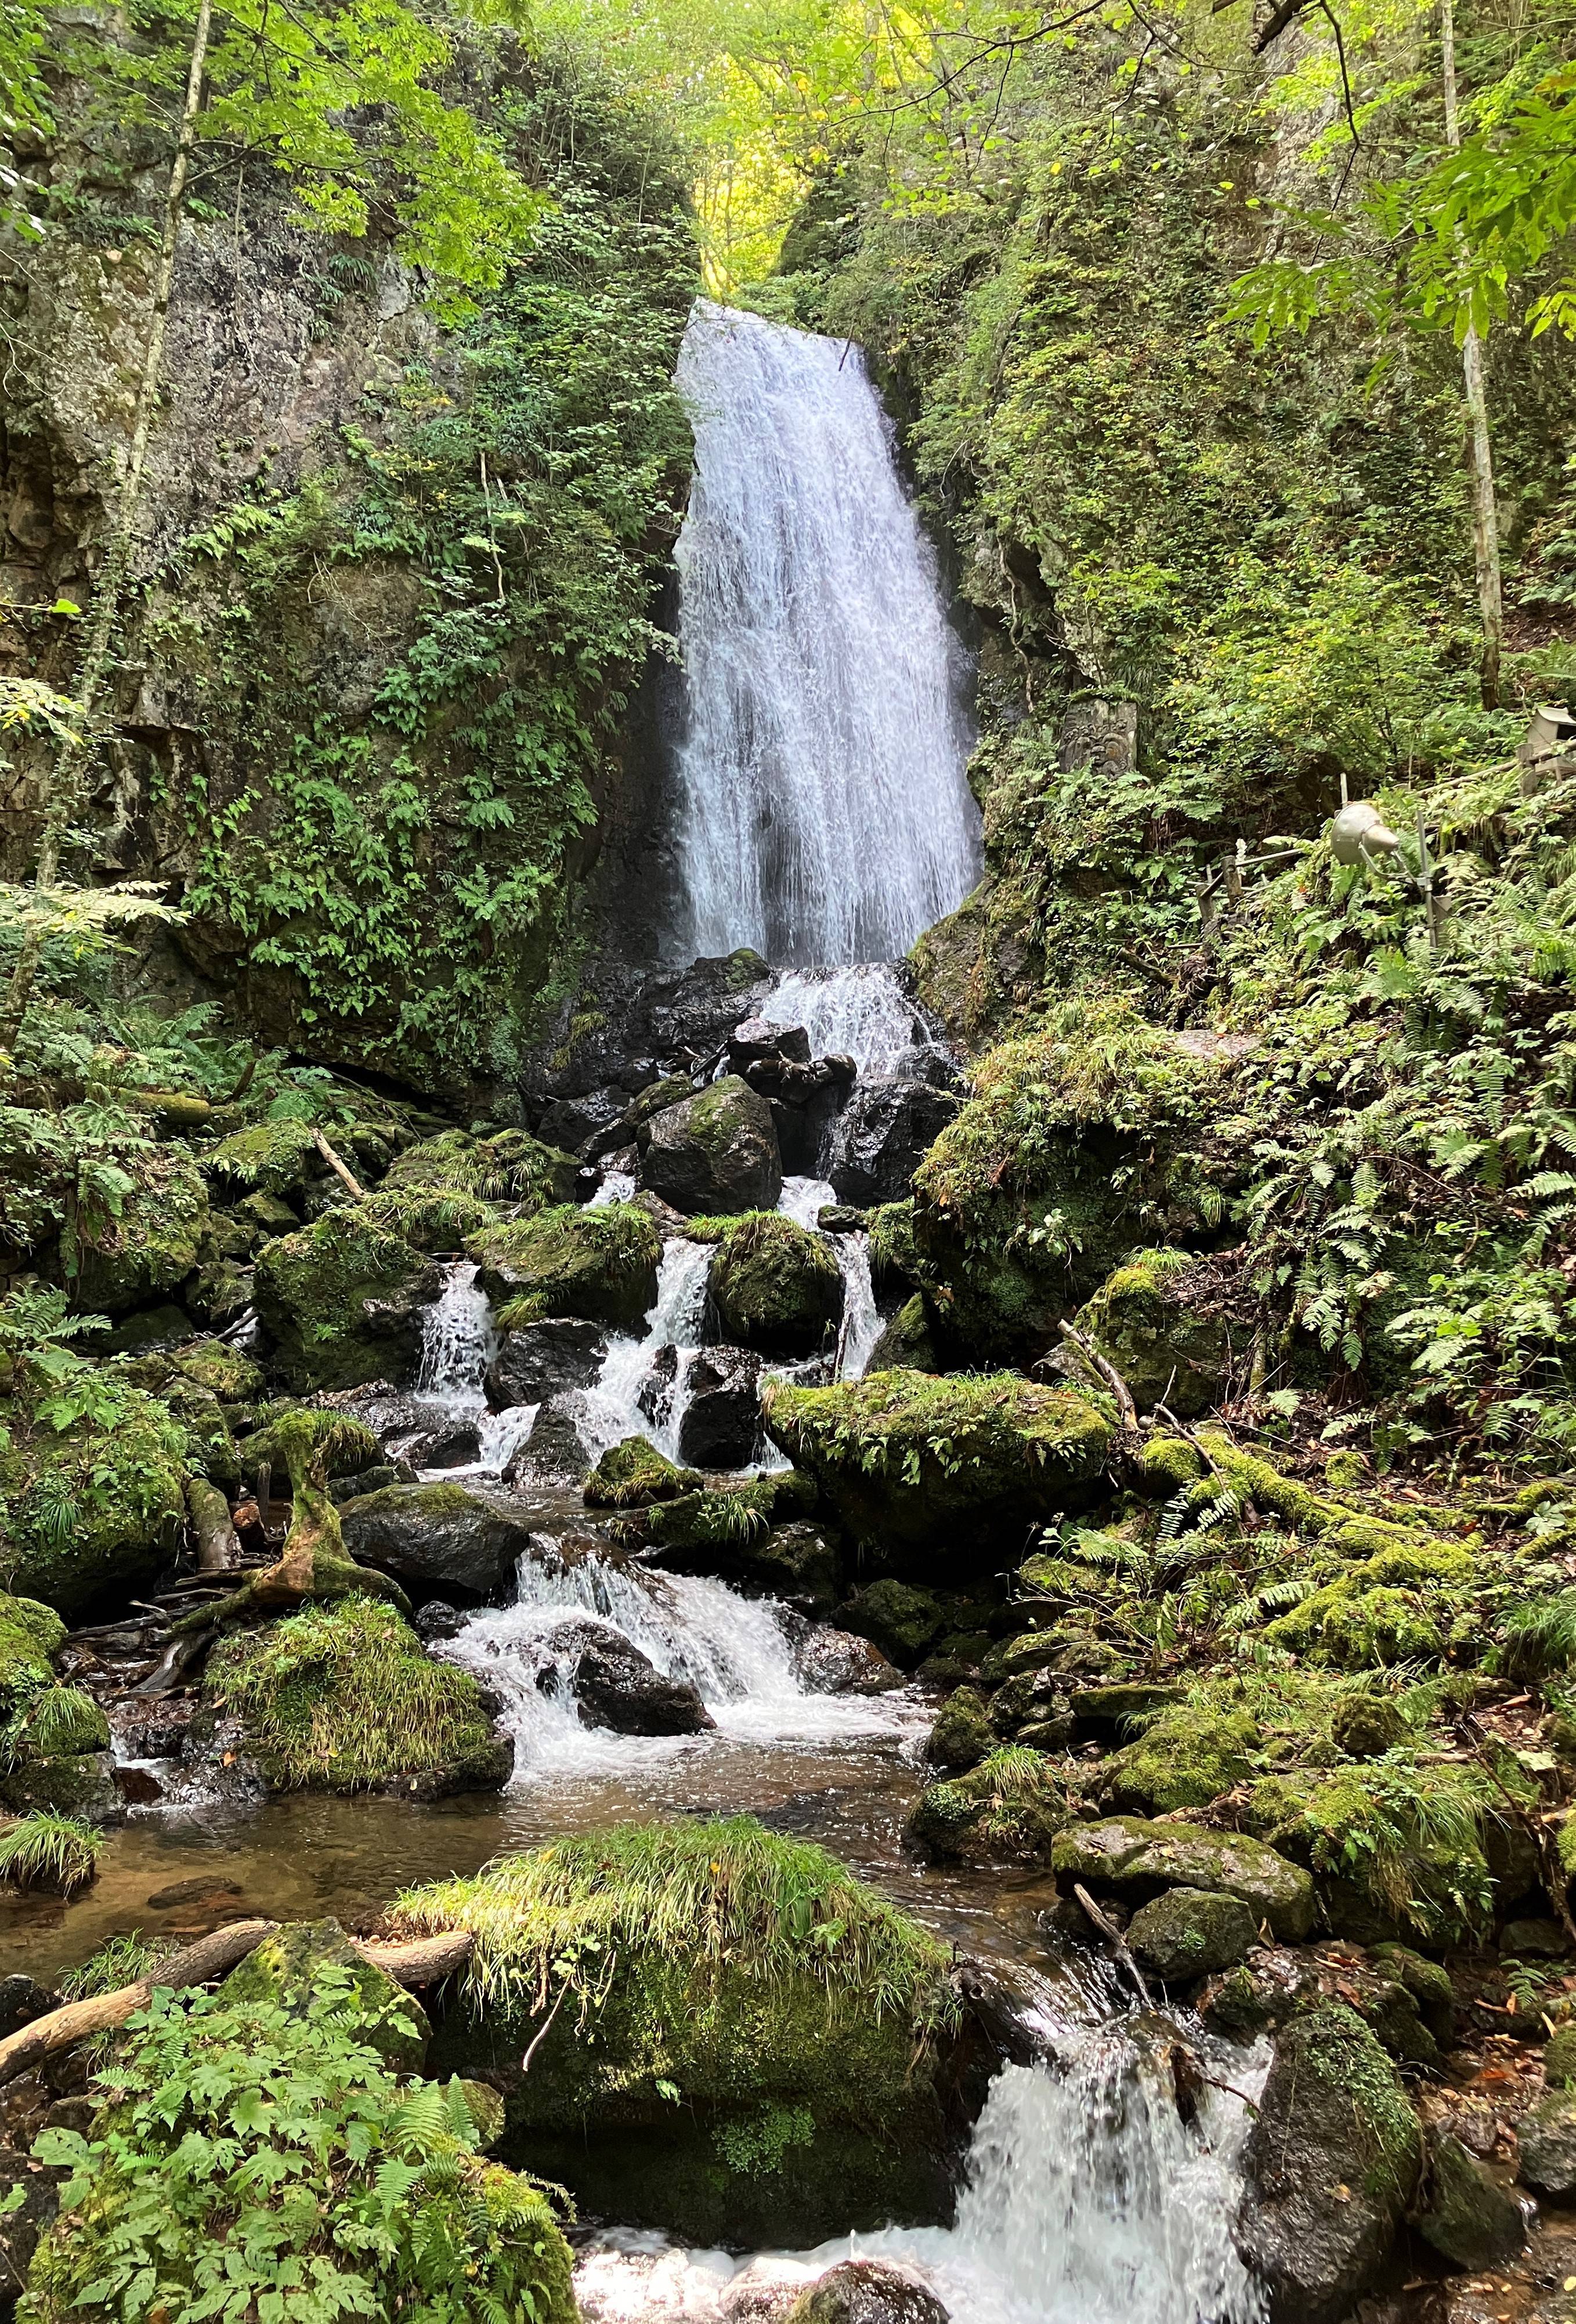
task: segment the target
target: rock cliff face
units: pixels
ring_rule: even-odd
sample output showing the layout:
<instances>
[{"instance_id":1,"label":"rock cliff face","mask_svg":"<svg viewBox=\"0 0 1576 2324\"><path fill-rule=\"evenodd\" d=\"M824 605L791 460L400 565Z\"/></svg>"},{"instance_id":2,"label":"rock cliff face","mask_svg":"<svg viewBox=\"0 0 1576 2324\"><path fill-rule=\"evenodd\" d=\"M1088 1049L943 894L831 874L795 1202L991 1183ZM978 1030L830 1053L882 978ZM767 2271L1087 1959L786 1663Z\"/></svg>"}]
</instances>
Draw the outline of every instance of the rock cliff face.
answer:
<instances>
[{"instance_id":1,"label":"rock cliff face","mask_svg":"<svg viewBox=\"0 0 1576 2324\"><path fill-rule=\"evenodd\" d=\"M233 997L240 1019L292 1047L447 1088L511 1068L619 766L618 715L637 671L687 474L688 432L668 382L691 290L691 239L679 190L594 95L505 47L473 96L551 199L533 251L469 321L440 327L388 239L311 235L291 225L278 182L245 183L231 214L185 222L134 556L134 586L107 700L115 736L94 761L79 874L168 878L191 915L162 971L176 991ZM74 141L69 89L56 146L29 158L34 176L75 187L42 243L0 251L0 306L10 349L0 400L0 597L19 611L0 628L3 666L71 690L83 622L54 604L90 608L129 439L157 255L146 225L163 184L158 157L95 152ZM47 747L31 743L6 770L0 873L26 873L42 819Z\"/></svg>"}]
</instances>

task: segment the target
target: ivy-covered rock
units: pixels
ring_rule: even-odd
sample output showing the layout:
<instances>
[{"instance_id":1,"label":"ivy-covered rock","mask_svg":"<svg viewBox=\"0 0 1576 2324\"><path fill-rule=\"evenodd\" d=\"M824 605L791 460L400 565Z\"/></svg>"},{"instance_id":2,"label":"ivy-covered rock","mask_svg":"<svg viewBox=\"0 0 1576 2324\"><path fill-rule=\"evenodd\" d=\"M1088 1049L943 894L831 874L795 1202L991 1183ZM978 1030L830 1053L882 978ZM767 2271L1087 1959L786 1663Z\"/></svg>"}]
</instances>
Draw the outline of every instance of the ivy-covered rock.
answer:
<instances>
[{"instance_id":1,"label":"ivy-covered rock","mask_svg":"<svg viewBox=\"0 0 1576 2324\"><path fill-rule=\"evenodd\" d=\"M1341 2003L1330 2003L1292 2022L1281 2034L1244 2156L1246 2190L1236 2231L1240 2250L1269 2291L1273 2316L1300 2324L1332 2324L1366 2289L1387 2257L1419 2179L1423 2152L1419 2123L1389 2058L1360 2019Z\"/></svg>"},{"instance_id":2,"label":"ivy-covered rock","mask_svg":"<svg viewBox=\"0 0 1576 2324\"><path fill-rule=\"evenodd\" d=\"M777 1212L755 1212L729 1224L723 1234L710 1271L709 1288L724 1339L770 1353L792 1356L809 1355L835 1339L844 1304L843 1278L835 1254L826 1240Z\"/></svg>"},{"instance_id":3,"label":"ivy-covered rock","mask_svg":"<svg viewBox=\"0 0 1576 2324\"><path fill-rule=\"evenodd\" d=\"M433 2062L459 2070L481 2056L506 2098L510 2155L569 2185L582 2204L685 2236L754 2243L935 2215L952 2144L943 2092L960 2024L946 1949L821 1851L741 1818L618 1827L496 1862L477 1877L406 1894L394 1906L394 1924L412 1932L468 1927L477 1938L461 1999L437 2035ZM517 2060L538 2034L528 2077Z\"/></svg>"},{"instance_id":4,"label":"ivy-covered rock","mask_svg":"<svg viewBox=\"0 0 1576 2324\"><path fill-rule=\"evenodd\" d=\"M712 1215L774 1208L782 1190L782 1164L769 1102L737 1075L728 1074L691 1097L657 1112L640 1126L637 1135L643 1184L676 1209L686 1213Z\"/></svg>"},{"instance_id":5,"label":"ivy-covered rock","mask_svg":"<svg viewBox=\"0 0 1576 2324\"><path fill-rule=\"evenodd\" d=\"M183 1152L156 1148L139 1160L137 1177L125 1195L117 1216L80 1250L73 1295L81 1310L119 1316L179 1287L203 1258L210 1227L208 1193L199 1171Z\"/></svg>"},{"instance_id":6,"label":"ivy-covered rock","mask_svg":"<svg viewBox=\"0 0 1576 2324\"><path fill-rule=\"evenodd\" d=\"M958 1548L1088 1502L1103 1469L1110 1442L1110 1426L1090 1403L1071 1388L1040 1386L1013 1374L941 1379L897 1370L820 1389L771 1382L762 1395L767 1434L811 1475L851 1533L862 1540L940 1551Z\"/></svg>"},{"instance_id":7,"label":"ivy-covered rock","mask_svg":"<svg viewBox=\"0 0 1576 2324\"><path fill-rule=\"evenodd\" d=\"M259 1318L274 1343L276 1365L290 1384L299 1389L350 1388L384 1377L399 1383L413 1374L420 1354L422 1309L438 1296L438 1273L415 1247L361 1205L333 1208L299 1233L266 1243L255 1264L255 1299Z\"/></svg>"},{"instance_id":8,"label":"ivy-covered rock","mask_svg":"<svg viewBox=\"0 0 1576 2324\"><path fill-rule=\"evenodd\" d=\"M1076 1318L1077 1325L1122 1376L1141 1412L1161 1402L1186 1420L1208 1410L1220 1398L1231 1351L1225 1322L1203 1306L1200 1292L1189 1290L1201 1273L1192 1253L1163 1249L1138 1251L1115 1269Z\"/></svg>"},{"instance_id":9,"label":"ivy-covered rock","mask_svg":"<svg viewBox=\"0 0 1576 2324\"><path fill-rule=\"evenodd\" d=\"M485 1230L467 1242L468 1254L478 1262L481 1280L506 1327L515 1328L552 1316L575 1316L625 1331L635 1331L655 1301L662 1243L656 1226L644 1209L631 1204L610 1204L591 1210L558 1205L531 1217Z\"/></svg>"},{"instance_id":10,"label":"ivy-covered rock","mask_svg":"<svg viewBox=\"0 0 1576 2324\"><path fill-rule=\"evenodd\" d=\"M208 1700L239 1720L247 1750L273 1790L389 1791L431 1798L462 1791L501 1789L513 1767L513 1744L495 1733L476 1681L465 1672L431 1659L403 1617L387 1603L350 1595L223 1642L209 1658L204 1683Z\"/></svg>"},{"instance_id":11,"label":"ivy-covered rock","mask_svg":"<svg viewBox=\"0 0 1576 2324\"><path fill-rule=\"evenodd\" d=\"M0 1399L0 1498L11 1550L10 1582L15 1591L73 1617L114 1592L146 1584L174 1554L184 1535L183 1484L191 1461L188 1434L159 1400L100 1375L105 1397L61 1429L36 1416L25 1404Z\"/></svg>"}]
</instances>

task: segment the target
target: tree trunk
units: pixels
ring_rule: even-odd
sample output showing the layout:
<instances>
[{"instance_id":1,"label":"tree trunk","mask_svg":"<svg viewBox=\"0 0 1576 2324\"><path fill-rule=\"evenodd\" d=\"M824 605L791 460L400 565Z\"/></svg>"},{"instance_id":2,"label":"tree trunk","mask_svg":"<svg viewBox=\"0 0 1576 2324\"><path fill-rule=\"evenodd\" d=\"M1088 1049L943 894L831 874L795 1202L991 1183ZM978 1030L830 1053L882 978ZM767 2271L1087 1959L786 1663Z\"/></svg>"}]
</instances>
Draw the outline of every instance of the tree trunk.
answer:
<instances>
[{"instance_id":1,"label":"tree trunk","mask_svg":"<svg viewBox=\"0 0 1576 2324\"><path fill-rule=\"evenodd\" d=\"M36 884L44 890L57 881L61 845L76 812L81 763L91 746L91 722L129 569L133 530L141 497L142 477L161 375L184 197L210 31L211 0L199 1L177 144L165 194L163 221L148 339L146 343L126 468L121 483L108 549L95 589L91 624L74 695L79 713L73 736L61 742L54 770L36 870Z\"/></svg>"},{"instance_id":2,"label":"tree trunk","mask_svg":"<svg viewBox=\"0 0 1576 2324\"><path fill-rule=\"evenodd\" d=\"M185 1493L191 1526L197 1541L199 1572L205 1574L220 1574L230 1571L240 1563L241 1549L225 1495L206 1480L192 1478L186 1483Z\"/></svg>"},{"instance_id":3,"label":"tree trunk","mask_svg":"<svg viewBox=\"0 0 1576 2324\"><path fill-rule=\"evenodd\" d=\"M1474 544L1483 636L1481 694L1485 708L1498 707L1503 641L1503 605L1497 518L1481 340L1475 327L1469 327L1461 350L1469 426L1469 452L1472 493ZM1442 52L1446 141L1453 151L1460 144L1455 62L1453 0L1441 0Z\"/></svg>"}]
</instances>

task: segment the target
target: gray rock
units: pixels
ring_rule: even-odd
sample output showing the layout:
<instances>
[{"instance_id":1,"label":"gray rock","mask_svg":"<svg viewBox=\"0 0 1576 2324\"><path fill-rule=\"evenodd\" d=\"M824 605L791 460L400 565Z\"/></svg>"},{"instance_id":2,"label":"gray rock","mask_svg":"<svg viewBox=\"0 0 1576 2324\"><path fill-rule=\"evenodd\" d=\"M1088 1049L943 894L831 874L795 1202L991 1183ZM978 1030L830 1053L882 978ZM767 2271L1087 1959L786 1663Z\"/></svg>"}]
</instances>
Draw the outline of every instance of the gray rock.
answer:
<instances>
[{"instance_id":1,"label":"gray rock","mask_svg":"<svg viewBox=\"0 0 1576 2324\"><path fill-rule=\"evenodd\" d=\"M576 1413L568 1398L553 1397L542 1404L527 1438L515 1450L502 1473L505 1484L515 1484L526 1478L554 1477L579 1482L592 1467L590 1454L581 1436Z\"/></svg>"},{"instance_id":2,"label":"gray rock","mask_svg":"<svg viewBox=\"0 0 1576 2324\"><path fill-rule=\"evenodd\" d=\"M350 1502L340 1513L346 1549L356 1561L394 1577L415 1597L439 1595L472 1603L500 1598L512 1587L519 1557L529 1551L533 1536L525 1521L476 1489L457 1483L398 1485Z\"/></svg>"},{"instance_id":3,"label":"gray rock","mask_svg":"<svg viewBox=\"0 0 1576 2324\"><path fill-rule=\"evenodd\" d=\"M1178 1886L1141 1907L1134 1915L1126 1935L1132 1952L1167 1984L1185 1984L1241 1962L1258 1941L1258 1931L1250 1909L1238 1898L1224 1894Z\"/></svg>"},{"instance_id":4,"label":"gray rock","mask_svg":"<svg viewBox=\"0 0 1576 2324\"><path fill-rule=\"evenodd\" d=\"M737 1076L728 1076L680 1103L658 1112L639 1130L643 1183L681 1213L715 1214L775 1207L783 1185L781 1159L769 1102Z\"/></svg>"},{"instance_id":5,"label":"gray rock","mask_svg":"<svg viewBox=\"0 0 1576 2324\"><path fill-rule=\"evenodd\" d=\"M915 2274L881 2261L853 2259L839 2263L803 2292L788 2312L787 2324L950 2324L950 2311L929 2285Z\"/></svg>"},{"instance_id":6,"label":"gray rock","mask_svg":"<svg viewBox=\"0 0 1576 2324\"><path fill-rule=\"evenodd\" d=\"M1563 2089L1544 2093L1522 2118L1518 2127L1520 2156L1518 2174L1522 2182L1550 2198L1569 2199L1576 2194L1576 2092Z\"/></svg>"},{"instance_id":7,"label":"gray rock","mask_svg":"<svg viewBox=\"0 0 1576 2324\"><path fill-rule=\"evenodd\" d=\"M754 1353L732 1346L703 1347L692 1359L684 1382L690 1397L679 1428L679 1452L681 1462L706 1470L744 1467L753 1459L760 1432L759 1402L760 1360Z\"/></svg>"},{"instance_id":8,"label":"gray rock","mask_svg":"<svg viewBox=\"0 0 1576 2324\"><path fill-rule=\"evenodd\" d=\"M856 1085L838 1120L830 1138L825 1171L840 1202L866 1205L895 1200L908 1192L914 1173L927 1150L959 1109L957 1097L916 1080L898 1075L863 1079Z\"/></svg>"},{"instance_id":9,"label":"gray rock","mask_svg":"<svg viewBox=\"0 0 1576 2324\"><path fill-rule=\"evenodd\" d=\"M1343 2314L1368 2286L1388 2256L1420 2178L1423 2149L1419 2123L1389 2058L1355 2013L1340 2004L1327 2004L1284 2029L1244 2154L1245 2192L1235 2231L1241 2255L1267 2286L1273 2324L1325 2324Z\"/></svg>"},{"instance_id":10,"label":"gray rock","mask_svg":"<svg viewBox=\"0 0 1576 2324\"><path fill-rule=\"evenodd\" d=\"M1479 2272L1508 2260L1524 2247L1527 2234L1525 2218L1514 2194L1451 2133L1436 2129L1428 2139L1429 2168L1424 2198L1415 2218L1422 2235L1446 2258L1468 2271Z\"/></svg>"},{"instance_id":11,"label":"gray rock","mask_svg":"<svg viewBox=\"0 0 1576 2324\"><path fill-rule=\"evenodd\" d=\"M818 1624L809 1626L796 1648L793 1660L802 1682L809 1692L871 1696L893 1691L906 1684L905 1674L890 1663L870 1641L857 1635Z\"/></svg>"},{"instance_id":12,"label":"gray rock","mask_svg":"<svg viewBox=\"0 0 1576 2324\"><path fill-rule=\"evenodd\" d=\"M692 1734L710 1730L715 1723L691 1683L663 1676L643 1653L613 1627L589 1621L554 1637L554 1663L575 1698L582 1723L624 1734L660 1736Z\"/></svg>"},{"instance_id":13,"label":"gray rock","mask_svg":"<svg viewBox=\"0 0 1576 2324\"><path fill-rule=\"evenodd\" d=\"M565 1392L588 1386L598 1377L607 1352L606 1333L596 1323L576 1317L554 1317L505 1333L487 1375L487 1397L494 1411L542 1402Z\"/></svg>"},{"instance_id":14,"label":"gray rock","mask_svg":"<svg viewBox=\"0 0 1576 2324\"><path fill-rule=\"evenodd\" d=\"M1178 1885L1237 1895L1282 1940L1302 1941L1312 1930L1315 1901L1311 1876L1267 1846L1241 1834L1218 1832L1175 1821L1117 1815L1067 1828L1053 1845L1052 1868L1095 1887L1108 1887L1134 1901L1142 1901Z\"/></svg>"}]
</instances>

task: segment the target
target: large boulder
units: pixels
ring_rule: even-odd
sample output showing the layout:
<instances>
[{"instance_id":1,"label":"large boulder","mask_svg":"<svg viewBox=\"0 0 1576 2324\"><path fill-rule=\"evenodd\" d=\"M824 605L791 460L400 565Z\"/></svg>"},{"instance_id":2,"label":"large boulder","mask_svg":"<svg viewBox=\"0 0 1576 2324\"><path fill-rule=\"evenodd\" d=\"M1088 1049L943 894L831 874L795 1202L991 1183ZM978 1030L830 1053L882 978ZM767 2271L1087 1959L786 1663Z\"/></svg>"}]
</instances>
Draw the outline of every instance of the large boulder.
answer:
<instances>
[{"instance_id":1,"label":"large boulder","mask_svg":"<svg viewBox=\"0 0 1576 2324\"><path fill-rule=\"evenodd\" d=\"M1226 1322L1206 1306L1195 1283L1208 1273L1193 1254L1174 1249L1140 1250L1115 1269L1076 1318L1077 1325L1122 1376L1142 1412L1162 1402L1184 1419L1195 1417L1218 1403L1225 1385L1231 1351Z\"/></svg>"},{"instance_id":2,"label":"large boulder","mask_svg":"<svg viewBox=\"0 0 1576 2324\"><path fill-rule=\"evenodd\" d=\"M408 1380L416 1370L421 1352L424 1311L439 1295L438 1271L422 1254L364 1205L332 1209L301 1231L266 1243L255 1263L255 1296L259 1319L275 1344L275 1364L297 1389L348 1388L377 1379Z\"/></svg>"},{"instance_id":3,"label":"large boulder","mask_svg":"<svg viewBox=\"0 0 1576 2324\"><path fill-rule=\"evenodd\" d=\"M75 1291L76 1305L82 1310L119 1316L179 1287L212 1250L208 1192L197 1167L181 1153L154 1148L139 1161L137 1180L124 1195L118 1215L107 1223L96 1241L82 1238Z\"/></svg>"},{"instance_id":4,"label":"large boulder","mask_svg":"<svg viewBox=\"0 0 1576 2324\"><path fill-rule=\"evenodd\" d=\"M755 1212L737 1221L725 1231L710 1270L709 1288L724 1339L761 1351L783 1356L808 1356L834 1341L844 1305L843 1278L835 1253L827 1240L777 1212Z\"/></svg>"},{"instance_id":5,"label":"large boulder","mask_svg":"<svg viewBox=\"0 0 1576 2324\"><path fill-rule=\"evenodd\" d=\"M700 1349L691 1359L685 1379L687 1400L680 1423L678 1443L681 1462L700 1469L723 1469L746 1466L754 1458L761 1433L758 1357L737 1347L707 1347Z\"/></svg>"},{"instance_id":6,"label":"large boulder","mask_svg":"<svg viewBox=\"0 0 1576 2324\"><path fill-rule=\"evenodd\" d=\"M837 2264L800 2294L787 2311L786 2324L949 2324L950 2311L931 2287L910 2271L872 2259L850 2259Z\"/></svg>"},{"instance_id":7,"label":"large boulder","mask_svg":"<svg viewBox=\"0 0 1576 2324\"><path fill-rule=\"evenodd\" d=\"M824 1171L840 1202L866 1205L895 1201L908 1194L913 1177L931 1146L960 1109L953 1094L908 1077L865 1077L855 1085L830 1133Z\"/></svg>"},{"instance_id":8,"label":"large boulder","mask_svg":"<svg viewBox=\"0 0 1576 2324\"><path fill-rule=\"evenodd\" d=\"M1258 1931L1250 1909L1238 1898L1223 1893L1176 1887L1138 1909L1126 1930L1127 1941L1136 1957L1168 1984L1185 1984L1241 1962L1258 1940Z\"/></svg>"},{"instance_id":9,"label":"large boulder","mask_svg":"<svg viewBox=\"0 0 1576 2324\"><path fill-rule=\"evenodd\" d=\"M1267 2288L1274 2324L1330 2324L1360 2296L1386 2261L1420 2179L1423 2148L1418 2121L1388 2055L1353 2010L1332 2002L1293 2022L1281 2034L1244 2157L1246 2188L1236 2227L1238 2248Z\"/></svg>"},{"instance_id":10,"label":"large boulder","mask_svg":"<svg viewBox=\"0 0 1576 2324\"><path fill-rule=\"evenodd\" d=\"M716 1725L693 1683L660 1674L652 1661L612 1625L588 1620L552 1638L553 1663L576 1701L582 1724L627 1735L670 1736L694 1734L711 1729Z\"/></svg>"},{"instance_id":11,"label":"large boulder","mask_svg":"<svg viewBox=\"0 0 1576 2324\"><path fill-rule=\"evenodd\" d=\"M1521 2251L1528 2236L1525 2218L1513 2192L1449 2132L1436 2127L1428 2139L1428 2171L1424 2196L1416 2214L1416 2224L1424 2238L1453 2264L1476 2273L1504 2264Z\"/></svg>"},{"instance_id":12,"label":"large boulder","mask_svg":"<svg viewBox=\"0 0 1576 2324\"><path fill-rule=\"evenodd\" d=\"M26 1403L0 1398L0 1503L5 1508L5 1580L18 1596L36 1600L70 1617L107 1598L144 1587L174 1556L185 1536L183 1485L193 1458L190 1436L161 1401L128 1387L116 1397L112 1419L79 1418L64 1430L35 1425Z\"/></svg>"},{"instance_id":13,"label":"large boulder","mask_svg":"<svg viewBox=\"0 0 1576 2324\"><path fill-rule=\"evenodd\" d=\"M341 1508L341 1532L348 1553L357 1562L398 1579L414 1600L431 1594L470 1604L499 1599L512 1589L520 1558L533 1547L530 1528L517 1513L480 1489L456 1483L398 1484L350 1500Z\"/></svg>"},{"instance_id":14,"label":"large boulder","mask_svg":"<svg viewBox=\"0 0 1576 2324\"><path fill-rule=\"evenodd\" d=\"M816 1482L849 1531L865 1543L934 1551L963 1549L1088 1503L1102 1473L1112 1437L1109 1423L1072 1388L1041 1386L1015 1374L943 1379L898 1369L820 1389L773 1381L763 1392L766 1432Z\"/></svg>"},{"instance_id":15,"label":"large boulder","mask_svg":"<svg viewBox=\"0 0 1576 2324\"><path fill-rule=\"evenodd\" d=\"M1545 2092L1522 2117L1519 2126L1519 2175L1523 2182L1545 2197L1567 2201L1576 2195L1576 2092L1563 2089Z\"/></svg>"},{"instance_id":16,"label":"large boulder","mask_svg":"<svg viewBox=\"0 0 1576 2324\"><path fill-rule=\"evenodd\" d=\"M1115 1815L1092 1822L1071 1823L1059 1835L1052 1851L1052 1866L1059 1875L1134 1901L1145 1900L1178 1886L1238 1896L1283 1941L1302 1941L1311 1933L1316 1909L1312 1876L1264 1843L1238 1833L1215 1831L1192 1824Z\"/></svg>"},{"instance_id":17,"label":"large boulder","mask_svg":"<svg viewBox=\"0 0 1576 2324\"><path fill-rule=\"evenodd\" d=\"M502 1334L496 1353L487 1369L486 1383L488 1402L495 1411L541 1403L552 1397L588 1387L598 1376L607 1354L606 1334L597 1323L582 1317L552 1317Z\"/></svg>"},{"instance_id":18,"label":"large boulder","mask_svg":"<svg viewBox=\"0 0 1576 2324\"><path fill-rule=\"evenodd\" d=\"M691 1098L660 1111L641 1126L637 1135L644 1184L679 1212L717 1214L774 1209L782 1191L782 1165L770 1103L739 1076L728 1074Z\"/></svg>"},{"instance_id":19,"label":"large boulder","mask_svg":"<svg viewBox=\"0 0 1576 2324\"><path fill-rule=\"evenodd\" d=\"M528 1218L486 1228L468 1240L467 1253L478 1263L479 1278L506 1328L516 1330L551 1317L578 1317L626 1332L635 1331L655 1302L662 1246L657 1228L645 1210L630 1204L611 1204L594 1208L553 1207Z\"/></svg>"}]
</instances>

